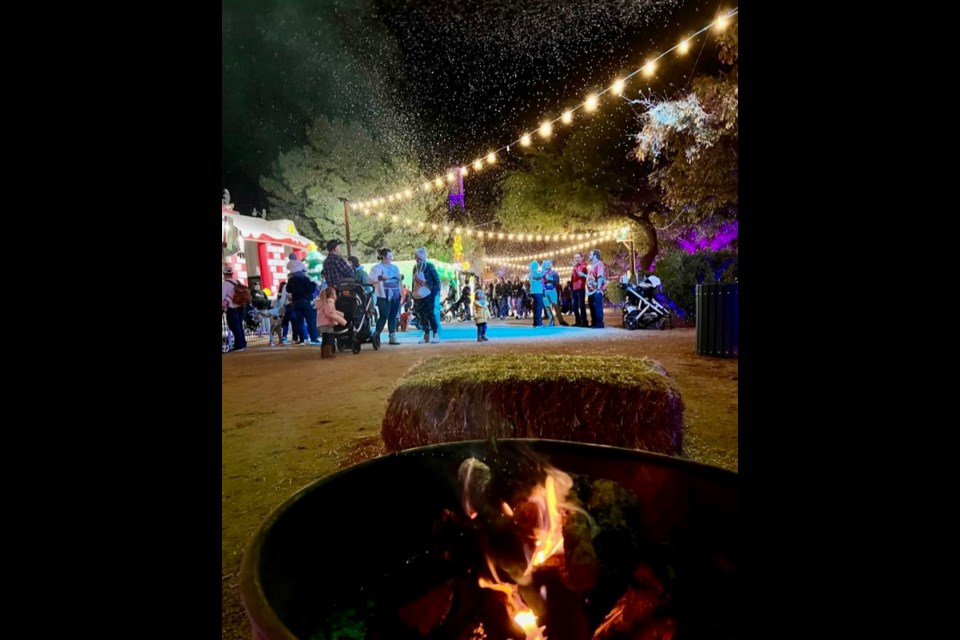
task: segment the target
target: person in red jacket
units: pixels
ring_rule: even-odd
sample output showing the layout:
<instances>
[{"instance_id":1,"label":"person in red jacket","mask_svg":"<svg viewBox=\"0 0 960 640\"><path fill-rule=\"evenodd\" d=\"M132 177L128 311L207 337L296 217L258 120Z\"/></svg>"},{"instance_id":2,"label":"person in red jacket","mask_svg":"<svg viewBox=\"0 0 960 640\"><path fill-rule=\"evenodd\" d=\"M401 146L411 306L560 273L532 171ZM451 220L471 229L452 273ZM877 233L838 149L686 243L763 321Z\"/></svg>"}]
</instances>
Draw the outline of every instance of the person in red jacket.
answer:
<instances>
[{"instance_id":1,"label":"person in red jacket","mask_svg":"<svg viewBox=\"0 0 960 640\"><path fill-rule=\"evenodd\" d=\"M582 253L578 252L574 257L571 281L571 302L575 317L575 321L574 326L587 327L588 324L586 320L587 316L585 304L585 284L589 266L584 262Z\"/></svg>"}]
</instances>

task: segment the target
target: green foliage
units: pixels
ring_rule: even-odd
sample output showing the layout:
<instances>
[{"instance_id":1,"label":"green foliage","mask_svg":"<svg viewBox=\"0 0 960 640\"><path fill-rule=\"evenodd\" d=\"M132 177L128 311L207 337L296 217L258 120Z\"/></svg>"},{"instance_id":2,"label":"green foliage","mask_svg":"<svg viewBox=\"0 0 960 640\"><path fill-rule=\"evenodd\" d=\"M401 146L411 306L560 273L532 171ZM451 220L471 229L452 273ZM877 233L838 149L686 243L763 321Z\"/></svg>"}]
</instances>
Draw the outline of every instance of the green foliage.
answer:
<instances>
[{"instance_id":1,"label":"green foliage","mask_svg":"<svg viewBox=\"0 0 960 640\"><path fill-rule=\"evenodd\" d=\"M606 226L612 217L620 216L629 206L629 194L641 181L641 169L626 158L626 149L617 149L621 142L628 112L612 114L613 122L581 123L573 131L558 133L545 150L535 147L524 151L520 166L505 173L500 185L502 196L496 216L505 228L553 232L559 229L576 230Z\"/></svg>"},{"instance_id":2,"label":"green foliage","mask_svg":"<svg viewBox=\"0 0 960 640\"><path fill-rule=\"evenodd\" d=\"M641 117L642 128L633 153L637 160L649 163L653 169L648 178L650 184L663 191L662 203L682 217L682 222L695 223L717 212L735 213L738 205L738 76L736 64L738 57L738 24L736 20L721 37L720 60L726 64L734 64L730 72L720 77L699 77L694 79L689 92L672 100L647 103L648 109Z\"/></svg>"},{"instance_id":3,"label":"green foliage","mask_svg":"<svg viewBox=\"0 0 960 640\"><path fill-rule=\"evenodd\" d=\"M678 248L661 254L656 263L656 274L661 280L664 295L675 304L682 317L695 320L696 300L696 285L717 283L730 284L738 282L738 252L725 249L720 251L702 250L692 254Z\"/></svg>"},{"instance_id":4,"label":"green foliage","mask_svg":"<svg viewBox=\"0 0 960 640\"><path fill-rule=\"evenodd\" d=\"M322 248L332 238L346 239L344 208L338 197L364 197L371 194L391 193L406 185L418 183L422 173L414 155L370 132L369 128L342 121L330 121L320 118L308 130L308 144L280 155L274 166L273 176L261 178L261 185L269 195L271 217L292 219L301 233L314 240ZM384 245L393 249L396 259L407 259L418 246L426 246L431 257L443 260L451 259L450 237L436 234L429 224L445 224L447 203L440 193L432 192L383 208L384 217L398 216L397 223L365 215L357 210L350 210L351 252L363 262L375 262L377 250ZM402 224L407 217L414 223L408 228Z\"/></svg>"}]
</instances>

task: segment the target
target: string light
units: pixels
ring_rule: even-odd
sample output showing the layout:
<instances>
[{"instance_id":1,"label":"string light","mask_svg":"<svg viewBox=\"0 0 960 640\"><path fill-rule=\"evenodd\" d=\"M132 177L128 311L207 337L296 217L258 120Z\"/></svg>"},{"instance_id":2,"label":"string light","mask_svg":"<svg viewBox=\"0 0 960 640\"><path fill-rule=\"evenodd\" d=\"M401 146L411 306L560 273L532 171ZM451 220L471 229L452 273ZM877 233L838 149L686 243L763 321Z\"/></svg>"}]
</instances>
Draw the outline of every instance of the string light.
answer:
<instances>
[{"instance_id":1,"label":"string light","mask_svg":"<svg viewBox=\"0 0 960 640\"><path fill-rule=\"evenodd\" d=\"M519 256L497 257L488 257L484 259L492 262L499 261L522 260L527 261L544 258L552 258L558 255L569 253L588 248L592 248L600 242L607 241L614 238L615 234L623 229L612 229L604 232L598 233L597 238L571 246L564 247L538 253Z\"/></svg>"},{"instance_id":2,"label":"string light","mask_svg":"<svg viewBox=\"0 0 960 640\"><path fill-rule=\"evenodd\" d=\"M608 92L618 96L622 95L627 81L639 72L648 78L653 76L656 70L658 61L675 50L680 54L686 54L690 49L692 41L698 36L711 29L724 30L728 26L732 17L738 15L739 7L726 11L721 11L715 20L664 52L646 61L644 65L623 77L617 79L603 91L589 94L585 101L566 111L558 118L543 121L539 129L542 136L547 138L552 132L552 124L559 120L566 124L572 123L574 112L582 108L588 112L596 111L601 96ZM530 146L530 133L524 133L521 137L487 154L485 158L488 165L495 164L499 151L509 150L512 145ZM387 201L382 197L361 201L357 208L365 208L371 206L381 206ZM484 166L482 158L478 158L472 163L474 172L480 171ZM428 193L431 189L431 181L427 181L422 184L421 190ZM443 180L437 177L432 183L438 188L443 187ZM401 200L401 191L398 191L389 201ZM408 188L405 193L407 198L413 198L413 189ZM465 168L461 170L461 177L465 177L469 174ZM449 172L447 176L448 181L453 182Z\"/></svg>"},{"instance_id":3,"label":"string light","mask_svg":"<svg viewBox=\"0 0 960 640\"><path fill-rule=\"evenodd\" d=\"M529 272L529 263L526 264L517 262L500 260L484 259L483 262L487 265L492 265L496 266L509 267L514 271ZM568 275L572 273L572 266L555 266L551 267L561 275Z\"/></svg>"}]
</instances>

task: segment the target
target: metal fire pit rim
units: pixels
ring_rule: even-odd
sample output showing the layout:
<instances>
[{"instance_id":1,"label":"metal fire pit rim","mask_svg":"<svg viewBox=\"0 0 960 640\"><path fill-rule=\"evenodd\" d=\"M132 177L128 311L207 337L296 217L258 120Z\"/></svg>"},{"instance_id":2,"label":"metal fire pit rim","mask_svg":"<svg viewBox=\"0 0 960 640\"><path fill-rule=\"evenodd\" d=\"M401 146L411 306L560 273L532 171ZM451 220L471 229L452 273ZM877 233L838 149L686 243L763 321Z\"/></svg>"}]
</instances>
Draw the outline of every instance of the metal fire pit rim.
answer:
<instances>
[{"instance_id":1,"label":"metal fire pit rim","mask_svg":"<svg viewBox=\"0 0 960 640\"><path fill-rule=\"evenodd\" d=\"M348 473L393 457L412 457L459 448L485 448L489 442L485 440L466 440L441 443L392 452L347 467L313 481L298 490L273 510L259 527L246 549L242 559L240 575L240 594L248 619L254 628L254 640L265 638L289 640L300 640L283 623L269 605L262 584L260 567L254 559L258 559L266 537L275 522L299 501L316 490ZM543 445L548 449L575 451L587 449L604 455L641 461L647 459L658 464L687 470L699 475L719 477L738 477L738 472L659 453L600 444L543 439L513 438L502 438L496 442L529 446L536 451Z\"/></svg>"}]
</instances>

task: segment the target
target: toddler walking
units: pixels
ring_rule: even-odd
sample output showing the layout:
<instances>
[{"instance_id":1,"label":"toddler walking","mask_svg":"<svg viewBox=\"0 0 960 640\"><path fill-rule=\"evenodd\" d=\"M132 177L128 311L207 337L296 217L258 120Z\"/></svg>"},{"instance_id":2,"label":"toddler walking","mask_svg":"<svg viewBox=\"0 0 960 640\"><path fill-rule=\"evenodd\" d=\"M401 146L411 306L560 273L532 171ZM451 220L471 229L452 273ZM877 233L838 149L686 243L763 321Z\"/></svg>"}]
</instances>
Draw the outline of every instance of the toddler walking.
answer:
<instances>
[{"instance_id":1,"label":"toddler walking","mask_svg":"<svg viewBox=\"0 0 960 640\"><path fill-rule=\"evenodd\" d=\"M474 320L477 327L477 342L489 341L486 336L487 322L489 318L489 309L485 294L482 288L477 288L475 295L475 299L472 303Z\"/></svg>"}]
</instances>

